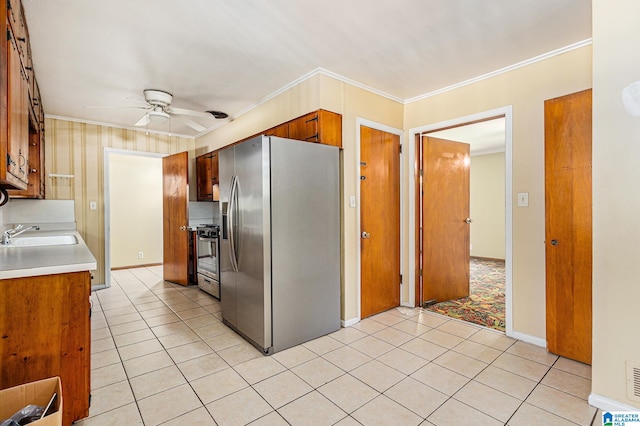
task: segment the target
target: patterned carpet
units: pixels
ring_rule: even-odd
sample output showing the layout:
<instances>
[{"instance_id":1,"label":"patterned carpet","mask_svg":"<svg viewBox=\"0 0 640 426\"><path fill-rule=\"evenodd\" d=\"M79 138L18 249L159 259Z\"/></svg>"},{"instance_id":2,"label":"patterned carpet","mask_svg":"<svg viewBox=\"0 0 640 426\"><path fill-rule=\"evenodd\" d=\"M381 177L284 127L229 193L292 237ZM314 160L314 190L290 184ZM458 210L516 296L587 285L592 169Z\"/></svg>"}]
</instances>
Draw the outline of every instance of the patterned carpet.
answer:
<instances>
[{"instance_id":1,"label":"patterned carpet","mask_svg":"<svg viewBox=\"0 0 640 426\"><path fill-rule=\"evenodd\" d=\"M470 296L455 300L438 303L427 307L428 310L473 323L504 331L505 327L505 262L501 260L492 260L472 258L470 266Z\"/></svg>"}]
</instances>

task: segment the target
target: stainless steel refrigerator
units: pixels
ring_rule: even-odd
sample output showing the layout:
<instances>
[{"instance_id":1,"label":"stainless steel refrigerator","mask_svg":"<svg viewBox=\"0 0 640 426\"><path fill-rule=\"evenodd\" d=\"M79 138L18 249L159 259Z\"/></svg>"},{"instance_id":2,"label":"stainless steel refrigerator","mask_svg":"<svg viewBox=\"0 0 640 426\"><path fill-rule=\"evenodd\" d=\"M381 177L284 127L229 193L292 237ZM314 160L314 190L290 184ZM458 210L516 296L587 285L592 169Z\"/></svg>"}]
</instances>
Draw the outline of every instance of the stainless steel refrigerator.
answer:
<instances>
[{"instance_id":1,"label":"stainless steel refrigerator","mask_svg":"<svg viewBox=\"0 0 640 426\"><path fill-rule=\"evenodd\" d=\"M337 330L340 326L340 224L339 151L337 147L273 137L260 136L222 150L219 154L220 212L222 220L221 251L221 300L223 321L266 354L271 354Z\"/></svg>"}]
</instances>

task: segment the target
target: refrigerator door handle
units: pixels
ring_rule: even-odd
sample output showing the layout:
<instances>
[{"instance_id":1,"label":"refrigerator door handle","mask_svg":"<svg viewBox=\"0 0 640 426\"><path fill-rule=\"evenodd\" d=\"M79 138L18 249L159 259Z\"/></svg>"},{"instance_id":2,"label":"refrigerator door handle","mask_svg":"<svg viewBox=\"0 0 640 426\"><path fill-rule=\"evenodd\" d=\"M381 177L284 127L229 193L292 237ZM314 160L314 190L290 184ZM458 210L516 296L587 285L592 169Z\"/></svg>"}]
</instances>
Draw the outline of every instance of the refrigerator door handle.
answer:
<instances>
[{"instance_id":1,"label":"refrigerator door handle","mask_svg":"<svg viewBox=\"0 0 640 426\"><path fill-rule=\"evenodd\" d=\"M238 273L237 257L236 253L235 240L235 225L237 206L237 191L238 179L236 174L232 178L229 202L228 218L229 238L230 249L229 253L233 271Z\"/></svg>"}]
</instances>

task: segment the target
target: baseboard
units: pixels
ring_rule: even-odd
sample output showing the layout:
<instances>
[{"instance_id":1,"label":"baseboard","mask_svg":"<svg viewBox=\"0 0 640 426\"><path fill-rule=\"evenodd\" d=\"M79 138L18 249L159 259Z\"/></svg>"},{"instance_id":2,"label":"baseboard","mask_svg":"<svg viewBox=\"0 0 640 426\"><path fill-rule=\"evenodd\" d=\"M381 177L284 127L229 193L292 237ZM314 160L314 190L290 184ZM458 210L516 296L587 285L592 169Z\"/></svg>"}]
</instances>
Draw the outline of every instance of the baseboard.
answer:
<instances>
[{"instance_id":1,"label":"baseboard","mask_svg":"<svg viewBox=\"0 0 640 426\"><path fill-rule=\"evenodd\" d=\"M478 256L470 256L471 259L483 260L496 261L500 261L505 262L505 259L497 258L486 257Z\"/></svg>"},{"instance_id":2,"label":"baseboard","mask_svg":"<svg viewBox=\"0 0 640 426\"><path fill-rule=\"evenodd\" d=\"M533 336L518 332L512 332L511 334L507 334L508 336L537 346L545 348L547 347L546 340L544 339Z\"/></svg>"},{"instance_id":3,"label":"baseboard","mask_svg":"<svg viewBox=\"0 0 640 426\"><path fill-rule=\"evenodd\" d=\"M592 393L588 396L588 403L592 406L600 409L604 411L629 411L636 412L640 411L640 407L634 407L606 397Z\"/></svg>"},{"instance_id":4,"label":"baseboard","mask_svg":"<svg viewBox=\"0 0 640 426\"><path fill-rule=\"evenodd\" d=\"M127 266L113 267L111 269L112 271L115 270L131 269L149 267L157 266L161 266L164 264L162 263L151 263L149 264L143 264Z\"/></svg>"},{"instance_id":5,"label":"baseboard","mask_svg":"<svg viewBox=\"0 0 640 426\"><path fill-rule=\"evenodd\" d=\"M356 317L357 318L352 318L348 320L341 320L341 326L344 327L348 327L353 325L359 322L360 320L360 319Z\"/></svg>"}]
</instances>

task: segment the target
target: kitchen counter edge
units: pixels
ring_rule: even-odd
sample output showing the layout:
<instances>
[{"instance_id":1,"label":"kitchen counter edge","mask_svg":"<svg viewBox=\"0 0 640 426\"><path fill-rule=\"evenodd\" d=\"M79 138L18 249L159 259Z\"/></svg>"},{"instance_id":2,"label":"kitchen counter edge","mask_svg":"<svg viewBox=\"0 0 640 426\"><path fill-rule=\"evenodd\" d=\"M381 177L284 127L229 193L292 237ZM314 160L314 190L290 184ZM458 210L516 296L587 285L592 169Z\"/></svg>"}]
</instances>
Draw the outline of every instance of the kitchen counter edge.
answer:
<instances>
[{"instance_id":1,"label":"kitchen counter edge","mask_svg":"<svg viewBox=\"0 0 640 426\"><path fill-rule=\"evenodd\" d=\"M8 248L0 247L0 279L23 278L27 277L67 273L93 270L97 269L97 261L80 235L77 231L50 231L38 233L38 235L75 235L79 244L32 247L16 247ZM36 233L30 233L33 237Z\"/></svg>"}]
</instances>

